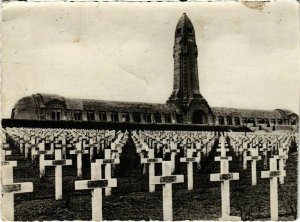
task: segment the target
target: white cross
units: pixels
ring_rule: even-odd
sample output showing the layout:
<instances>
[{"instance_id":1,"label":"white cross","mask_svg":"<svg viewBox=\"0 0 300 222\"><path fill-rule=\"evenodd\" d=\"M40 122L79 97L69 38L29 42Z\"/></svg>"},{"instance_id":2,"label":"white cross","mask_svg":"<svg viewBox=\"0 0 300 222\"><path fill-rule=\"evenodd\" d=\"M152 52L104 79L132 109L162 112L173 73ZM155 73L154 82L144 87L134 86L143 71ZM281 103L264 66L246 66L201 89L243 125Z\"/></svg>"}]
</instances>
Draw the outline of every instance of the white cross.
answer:
<instances>
[{"instance_id":1,"label":"white cross","mask_svg":"<svg viewBox=\"0 0 300 222\"><path fill-rule=\"evenodd\" d=\"M256 164L257 160L261 160L261 156L259 156L256 148L251 148L250 150L251 154L250 156L246 156L245 159L247 161L251 161L251 168L252 182L252 186L257 185L256 167Z\"/></svg>"},{"instance_id":2,"label":"white cross","mask_svg":"<svg viewBox=\"0 0 300 222\"><path fill-rule=\"evenodd\" d=\"M193 162L199 162L199 157L193 157L193 155L194 149L187 149L187 157L183 158L180 158L180 162L186 162L187 164L187 170L188 186L188 190L193 190Z\"/></svg>"},{"instance_id":3,"label":"white cross","mask_svg":"<svg viewBox=\"0 0 300 222\"><path fill-rule=\"evenodd\" d=\"M116 141L114 142L112 142L111 145L111 150L112 158L116 158L119 159L120 157L120 153L122 153L122 144Z\"/></svg>"},{"instance_id":4,"label":"white cross","mask_svg":"<svg viewBox=\"0 0 300 222\"><path fill-rule=\"evenodd\" d=\"M12 150L11 152L9 144L5 143L2 145L2 150L1 154L3 155L1 155L4 161L6 158L5 159L6 155L12 155Z\"/></svg>"},{"instance_id":5,"label":"white cross","mask_svg":"<svg viewBox=\"0 0 300 222\"><path fill-rule=\"evenodd\" d=\"M98 146L97 142L94 142L94 140L91 136L91 138L89 138L89 144L85 146L88 147L89 147L90 151L90 161L92 161L94 154L94 148L97 148Z\"/></svg>"},{"instance_id":6,"label":"white cross","mask_svg":"<svg viewBox=\"0 0 300 222\"><path fill-rule=\"evenodd\" d=\"M178 150L177 147L177 143L172 141L170 141L170 148L171 156L172 170L172 174L175 170L175 158L176 154L180 152L179 148Z\"/></svg>"},{"instance_id":7,"label":"white cross","mask_svg":"<svg viewBox=\"0 0 300 222\"><path fill-rule=\"evenodd\" d=\"M278 221L278 177L285 177L286 175L286 171L284 170L277 170L277 160L274 158L270 158L270 171L262 171L261 174L261 178L270 178L270 200L271 220L274 221Z\"/></svg>"},{"instance_id":8,"label":"white cross","mask_svg":"<svg viewBox=\"0 0 300 222\"><path fill-rule=\"evenodd\" d=\"M243 144L243 169L247 169L247 162L246 158L248 149L248 143L246 142L244 143Z\"/></svg>"},{"instance_id":9,"label":"white cross","mask_svg":"<svg viewBox=\"0 0 300 222\"><path fill-rule=\"evenodd\" d=\"M182 175L172 175L172 165L171 161L163 161L162 164L162 176L154 176L150 179L150 183L154 185L162 184L163 186L163 213L164 221L173 221L172 199L172 183L183 183L184 181L184 176Z\"/></svg>"},{"instance_id":10,"label":"white cross","mask_svg":"<svg viewBox=\"0 0 300 222\"><path fill-rule=\"evenodd\" d=\"M222 213L222 217L219 219L224 221L229 220L240 220L240 218L238 217L230 216L230 183L229 185L230 180L239 180L239 173L229 173L229 163L232 159L232 157L224 156L221 155L220 157L215 157L215 161L220 161L220 171L222 172L215 174L210 174L210 181L221 181L221 185Z\"/></svg>"},{"instance_id":11,"label":"white cross","mask_svg":"<svg viewBox=\"0 0 300 222\"><path fill-rule=\"evenodd\" d=\"M289 158L288 157L284 150L284 148L279 148L279 155L274 155L274 156L275 159L279 159L279 170L282 171L284 170L285 166L285 160ZM281 176L279 179L280 184L284 184L284 176Z\"/></svg>"},{"instance_id":12,"label":"white cross","mask_svg":"<svg viewBox=\"0 0 300 222\"><path fill-rule=\"evenodd\" d=\"M91 163L91 180L87 180L75 181L75 190L80 190L91 189L92 191L92 220L95 221L101 221L103 220L102 211L102 189L105 188L117 187L117 180L115 179L102 179L102 174L101 167L102 163L98 160L97 159L95 163Z\"/></svg>"},{"instance_id":13,"label":"white cross","mask_svg":"<svg viewBox=\"0 0 300 222\"><path fill-rule=\"evenodd\" d=\"M270 148L269 148L267 143L263 143L263 147L259 149L262 153L263 151L264 161L264 168L267 168L267 159L268 161L267 155L268 157L267 152L270 151Z\"/></svg>"},{"instance_id":14,"label":"white cross","mask_svg":"<svg viewBox=\"0 0 300 222\"><path fill-rule=\"evenodd\" d=\"M16 183L13 182L13 167L17 166L17 161L3 161L1 162L2 172L2 219L4 219L10 221L14 221L14 194L16 193L20 193L33 192L33 186L32 182Z\"/></svg>"},{"instance_id":15,"label":"white cross","mask_svg":"<svg viewBox=\"0 0 300 222\"><path fill-rule=\"evenodd\" d=\"M105 154L104 152L105 159L103 160L103 164L105 164L105 179L111 179L111 165L114 164L119 164L120 162L120 160L118 159L112 159L111 156L111 151L110 149L106 149L104 150ZM107 187L106 189L105 187L105 195L107 196L111 196L111 188Z\"/></svg>"},{"instance_id":16,"label":"white cross","mask_svg":"<svg viewBox=\"0 0 300 222\"><path fill-rule=\"evenodd\" d=\"M19 143L20 153L24 155L25 143L25 142L22 138Z\"/></svg>"},{"instance_id":17,"label":"white cross","mask_svg":"<svg viewBox=\"0 0 300 222\"><path fill-rule=\"evenodd\" d=\"M39 145L38 143L38 149L33 149L32 152L33 155L38 155L39 157L39 166L40 176L39 174L40 178L41 178L45 176L45 155L49 155L54 153L50 151L46 151L45 148L45 142L43 139L42 141Z\"/></svg>"},{"instance_id":18,"label":"white cross","mask_svg":"<svg viewBox=\"0 0 300 222\"><path fill-rule=\"evenodd\" d=\"M150 182L151 177L155 176L155 163L162 163L162 158L154 158L154 149L149 149L148 156L148 158L142 158L141 161L142 164L149 164L149 192L155 192L155 185L152 185Z\"/></svg>"},{"instance_id":19,"label":"white cross","mask_svg":"<svg viewBox=\"0 0 300 222\"><path fill-rule=\"evenodd\" d=\"M88 150L83 150L82 147L81 141L79 141L79 142L75 144L75 148L77 149L74 150L70 150L70 155L77 155L77 175L80 179L82 176L82 156L83 154L87 154L89 153Z\"/></svg>"},{"instance_id":20,"label":"white cross","mask_svg":"<svg viewBox=\"0 0 300 222\"><path fill-rule=\"evenodd\" d=\"M45 160L45 166L55 166L55 199L57 200L62 199L62 179L63 181L62 172L62 166L67 165L72 165L72 160L64 159L62 159L62 152L60 144L58 144L56 145L55 154L55 160Z\"/></svg>"},{"instance_id":21,"label":"white cross","mask_svg":"<svg viewBox=\"0 0 300 222\"><path fill-rule=\"evenodd\" d=\"M197 160L198 168L199 170L201 165L200 164L201 158L202 146L201 141L198 142L195 143L195 144L197 155Z\"/></svg>"}]
</instances>

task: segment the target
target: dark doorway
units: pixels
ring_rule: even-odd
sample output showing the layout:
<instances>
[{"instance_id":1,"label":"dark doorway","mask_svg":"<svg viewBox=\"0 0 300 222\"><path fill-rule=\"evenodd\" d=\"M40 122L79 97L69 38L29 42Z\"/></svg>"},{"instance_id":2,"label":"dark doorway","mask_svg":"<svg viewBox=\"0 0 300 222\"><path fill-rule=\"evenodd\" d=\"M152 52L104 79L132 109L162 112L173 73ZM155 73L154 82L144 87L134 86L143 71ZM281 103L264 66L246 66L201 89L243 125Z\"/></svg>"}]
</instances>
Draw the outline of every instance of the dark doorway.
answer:
<instances>
[{"instance_id":1,"label":"dark doorway","mask_svg":"<svg viewBox=\"0 0 300 222\"><path fill-rule=\"evenodd\" d=\"M192 119L192 123L195 124L207 124L207 117L205 112L201 110L196 110L193 114Z\"/></svg>"}]
</instances>

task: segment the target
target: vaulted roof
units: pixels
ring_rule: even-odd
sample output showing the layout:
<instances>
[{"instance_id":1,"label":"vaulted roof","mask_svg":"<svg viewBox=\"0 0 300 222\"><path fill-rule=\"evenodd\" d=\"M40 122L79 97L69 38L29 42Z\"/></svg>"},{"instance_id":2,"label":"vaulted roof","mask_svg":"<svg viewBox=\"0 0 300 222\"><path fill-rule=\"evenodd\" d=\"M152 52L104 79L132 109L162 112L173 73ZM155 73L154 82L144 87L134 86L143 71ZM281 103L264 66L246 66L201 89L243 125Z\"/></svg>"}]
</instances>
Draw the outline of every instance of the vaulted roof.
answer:
<instances>
[{"instance_id":1,"label":"vaulted roof","mask_svg":"<svg viewBox=\"0 0 300 222\"><path fill-rule=\"evenodd\" d=\"M19 110L26 111L26 107L31 107L31 111L37 108L45 108L50 106L53 101L61 103L66 109L71 110L89 110L98 112L99 111L104 111L129 112L152 113L180 113L180 110L175 105L169 104L152 103L134 102L110 101L102 100L80 99L64 98L64 97L52 94L34 94L31 96L23 97L18 101L14 107L14 109ZM289 118L290 115L296 114L289 110L284 109L268 110L242 109L233 108L217 107L211 107L212 112L216 116L222 116L254 118L272 118L276 119Z\"/></svg>"},{"instance_id":2,"label":"vaulted roof","mask_svg":"<svg viewBox=\"0 0 300 222\"><path fill-rule=\"evenodd\" d=\"M211 107L212 110L215 116L222 116L226 117L227 116L234 117L238 117L257 118L270 118L281 119L282 117L281 113L275 110L273 111L269 110L265 110L245 109L230 108L220 107Z\"/></svg>"}]
</instances>

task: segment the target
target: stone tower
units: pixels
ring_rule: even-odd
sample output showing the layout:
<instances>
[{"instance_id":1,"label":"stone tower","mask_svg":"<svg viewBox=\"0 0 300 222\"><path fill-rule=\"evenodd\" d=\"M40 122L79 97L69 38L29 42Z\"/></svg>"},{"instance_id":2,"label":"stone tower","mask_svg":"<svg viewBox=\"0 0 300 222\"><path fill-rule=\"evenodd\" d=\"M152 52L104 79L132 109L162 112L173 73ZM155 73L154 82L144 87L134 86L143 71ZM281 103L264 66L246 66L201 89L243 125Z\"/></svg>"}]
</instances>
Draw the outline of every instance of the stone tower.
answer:
<instances>
[{"instance_id":1,"label":"stone tower","mask_svg":"<svg viewBox=\"0 0 300 222\"><path fill-rule=\"evenodd\" d=\"M180 109L182 113L180 118L183 119L179 122L187 123L191 123L206 124L214 121L213 120L212 113L209 106L206 101L201 94L199 89L198 66L197 62L198 52L196 43L195 32L193 25L186 13L183 13L176 27L175 34L175 40L173 52L174 62L174 74L173 91L167 103L176 105ZM198 114L193 113L197 111Z\"/></svg>"}]
</instances>

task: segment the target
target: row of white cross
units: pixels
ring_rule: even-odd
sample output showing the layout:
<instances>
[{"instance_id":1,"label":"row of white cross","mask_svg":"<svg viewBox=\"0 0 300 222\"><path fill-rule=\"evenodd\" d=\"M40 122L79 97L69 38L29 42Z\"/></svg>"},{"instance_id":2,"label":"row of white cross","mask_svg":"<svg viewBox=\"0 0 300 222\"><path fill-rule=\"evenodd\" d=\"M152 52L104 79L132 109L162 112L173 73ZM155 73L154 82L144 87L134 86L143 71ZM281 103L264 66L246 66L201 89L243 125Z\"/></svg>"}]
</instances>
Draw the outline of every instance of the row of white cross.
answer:
<instances>
[{"instance_id":1,"label":"row of white cross","mask_svg":"<svg viewBox=\"0 0 300 222\"><path fill-rule=\"evenodd\" d=\"M105 159L98 159L93 163L91 163L91 180L86 181L75 181L75 190L92 189L93 220L102 220L102 188L106 188L106 195L111 195L111 188L116 186L116 179L111 179L111 164L120 164L119 154L128 137L122 134L118 134L115 142L111 143L111 149L105 149ZM13 167L17 167L17 161L6 161L4 156L12 154L8 144L3 144L2 151L2 176L3 198L3 213L6 213L2 217L10 220L14 220L14 194L16 193L33 192L33 184L29 182L25 183L13 183ZM64 159L62 157L62 148L61 144L56 144L54 149L55 159L53 160L45 160L43 156L48 154L44 147L44 143L40 143L43 145L37 147L37 149L34 154L40 156L40 174L45 175L45 166L55 166L55 199L57 200L62 199L62 183L63 179L62 174L62 166L72 165L72 160ZM75 154L80 157L85 152L76 145L76 150L70 151L71 154ZM105 179L102 180L101 165L105 165ZM77 164L78 172L81 172L81 158L78 158ZM110 153L114 150L118 151L112 153ZM49 154L53 154L50 151Z\"/></svg>"},{"instance_id":2,"label":"row of white cross","mask_svg":"<svg viewBox=\"0 0 300 222\"><path fill-rule=\"evenodd\" d=\"M177 143L179 140L177 136L170 141L170 137L165 137L160 144L157 135L151 142L147 136L147 133L133 131L132 134L137 150L141 157L141 163L149 166L149 192L155 192L155 185L163 184L163 204L164 220L173 220L172 205L172 183L183 183L184 179L183 175L172 175L175 168L175 156L179 151ZM109 170L105 173L105 179L102 179L101 168L102 163L110 166L110 164L118 164L121 146L116 145L119 143L111 143L111 149L105 149L105 160L96 160L95 163L91 163L91 180L79 181L74 182L76 190L85 189L92 189L92 208L93 220L102 220L102 204L102 188L109 190L116 185L116 179L111 179L111 177L107 177ZM229 173L229 162L233 158L226 155L226 146L225 138L221 136L219 146L221 147L218 151L222 155L215 157L215 161L220 161L220 174L211 174L210 181L221 181L222 213L221 220L240 220L240 217L234 217L230 215L230 191L229 180L239 180L239 173ZM271 219L274 220L278 219L278 210L277 183L278 177L283 180L285 174L283 161L287 158L287 148L279 148L279 155L275 155L270 160L270 171L262 171L262 178L270 178L271 200ZM193 162L200 163L201 157L201 153L203 149L201 144L202 140L199 140L194 143L185 136L182 144L185 151L185 157L180 158L180 162L186 162L188 169L188 189L193 190ZM54 150L55 156L55 160L44 160L44 157L40 158L40 172L44 173L44 166L56 166L55 178L60 178L56 183L56 198L60 199L62 195L60 192L62 185L62 166L72 164L70 160L62 159L62 148L61 144L56 144ZM20 192L32 192L33 188L31 183L13 184L13 180L3 180L4 189L5 193L10 194L5 196L4 200L13 203L13 194ZM244 155L244 160L252 160L252 185L256 185L256 161L261 159L258 153L258 146L248 147L248 145L244 145L243 150ZM155 158L155 150L148 146L149 140L153 146L153 142L164 146L164 152L171 152L171 161L164 161L160 158ZM79 177L81 170L81 155L85 154L81 144L76 143L76 149L70 151L70 154L77 155L77 170ZM8 178L13 178L12 166L16 166L16 162L3 161L2 164L8 171L4 174ZM33 150L33 155L47 155L48 153L44 148L43 141L34 148L39 148ZM155 163L162 163L162 176L155 176ZM4 144L2 151L2 156L11 154L8 145ZM215 135L211 134L206 142L212 145L214 141ZM13 218L13 209L4 211L12 213L8 217ZM277 158L280 162L278 171L277 169ZM187 143L195 144L188 148ZM115 149L114 155L109 152ZM197 153L197 157L193 157L193 153ZM250 151L250 156L245 155ZM13 204L9 204L5 206L9 206L13 206ZM148 156L144 157L147 152ZM164 135L161 132L160 136ZM259 150L264 152L266 150Z\"/></svg>"},{"instance_id":3,"label":"row of white cross","mask_svg":"<svg viewBox=\"0 0 300 222\"><path fill-rule=\"evenodd\" d=\"M220 149L216 150L222 154L215 157L215 161L220 161L220 173L210 175L210 181L221 181L222 213L220 220L240 220L241 218L230 215L230 189L229 180L239 180L239 173L229 173L229 162L233 158L225 154L230 150L225 147L226 142L224 137L221 137L219 143ZM271 220L278 220L278 200L277 181L279 177L282 184L286 175L284 168L284 161L288 158L287 154L288 148L278 148L279 155L274 155L270 160L270 171L262 171L261 176L263 178L270 178L270 188L271 192L270 196L271 214ZM155 178L155 163L162 163L163 172L162 177L170 175L164 174L166 166L161 158L154 158L154 149L149 148L144 141L144 137L140 138L137 133L133 132L133 138L137 151L141 157L141 164L149 164L149 192L154 192L155 190L154 184L164 184L163 192L165 193L166 184L162 183L154 183L153 180ZM256 161L261 160L261 156L258 155L258 146L249 148L247 148L247 142L243 149L244 155L244 161L247 165L247 161L252 161L252 185L257 185L256 166ZM197 157L193 157L193 153L198 151L201 152L201 142L199 149L187 149L186 157L179 160L182 162L188 162L188 189L193 190L193 162L197 162L201 160ZM172 220L172 215L169 213L172 212L172 200L163 194L164 200L164 220ZM177 149L177 145L174 141L170 141L170 146L175 150ZM170 181L167 189L171 189L171 183L174 181ZM171 160L171 174L173 171L173 164ZM279 160L279 170L277 170L277 160ZM250 156L247 156L247 151L250 151ZM148 153L148 157L144 158L146 153ZM265 152L265 149L259 150Z\"/></svg>"}]
</instances>

